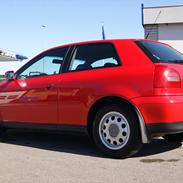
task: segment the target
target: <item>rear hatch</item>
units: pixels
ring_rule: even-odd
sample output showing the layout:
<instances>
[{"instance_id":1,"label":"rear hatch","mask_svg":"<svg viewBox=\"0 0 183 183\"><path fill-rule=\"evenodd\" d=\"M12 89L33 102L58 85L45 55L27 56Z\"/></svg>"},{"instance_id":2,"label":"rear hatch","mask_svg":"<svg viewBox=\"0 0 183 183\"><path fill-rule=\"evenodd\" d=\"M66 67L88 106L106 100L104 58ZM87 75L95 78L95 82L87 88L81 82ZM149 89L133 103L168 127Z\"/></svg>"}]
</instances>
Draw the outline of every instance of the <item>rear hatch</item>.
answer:
<instances>
[{"instance_id":1,"label":"rear hatch","mask_svg":"<svg viewBox=\"0 0 183 183\"><path fill-rule=\"evenodd\" d=\"M160 95L183 95L183 54L179 52L170 46L166 44L148 40L139 40L141 41L136 41L137 45L139 46L155 65L154 78L154 88L155 94Z\"/></svg>"}]
</instances>

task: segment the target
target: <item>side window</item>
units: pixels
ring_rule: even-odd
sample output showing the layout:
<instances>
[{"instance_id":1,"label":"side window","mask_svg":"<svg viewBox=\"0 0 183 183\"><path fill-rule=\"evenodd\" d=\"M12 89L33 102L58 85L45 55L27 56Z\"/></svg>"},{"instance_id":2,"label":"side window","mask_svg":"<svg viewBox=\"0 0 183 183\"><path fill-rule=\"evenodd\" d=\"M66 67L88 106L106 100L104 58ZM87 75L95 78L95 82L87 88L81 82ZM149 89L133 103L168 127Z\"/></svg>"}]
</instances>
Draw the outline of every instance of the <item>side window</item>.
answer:
<instances>
[{"instance_id":1,"label":"side window","mask_svg":"<svg viewBox=\"0 0 183 183\"><path fill-rule=\"evenodd\" d=\"M83 45L77 46L74 53L70 64L69 71L82 70L88 70L98 68L111 67L118 66L119 64L119 60L115 51L115 49L112 44L108 43L99 43L97 44Z\"/></svg>"},{"instance_id":2,"label":"side window","mask_svg":"<svg viewBox=\"0 0 183 183\"><path fill-rule=\"evenodd\" d=\"M60 48L48 51L38 56L28 63L22 68L20 72L17 73L17 77L18 79L25 78L30 78L34 77L50 75L57 74L59 73L60 69L61 68L66 54L68 49L67 47L63 48Z\"/></svg>"}]
</instances>

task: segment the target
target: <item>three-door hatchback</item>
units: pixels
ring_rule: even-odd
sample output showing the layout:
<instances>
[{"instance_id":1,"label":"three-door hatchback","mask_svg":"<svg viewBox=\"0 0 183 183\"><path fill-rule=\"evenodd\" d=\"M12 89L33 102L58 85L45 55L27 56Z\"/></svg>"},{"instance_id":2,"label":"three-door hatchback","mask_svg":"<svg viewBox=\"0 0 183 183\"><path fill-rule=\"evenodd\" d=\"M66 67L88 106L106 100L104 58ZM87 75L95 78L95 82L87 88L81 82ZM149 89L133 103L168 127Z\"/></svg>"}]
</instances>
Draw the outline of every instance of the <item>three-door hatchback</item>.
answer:
<instances>
[{"instance_id":1,"label":"three-door hatchback","mask_svg":"<svg viewBox=\"0 0 183 183\"><path fill-rule=\"evenodd\" d=\"M116 158L123 158L131 156L139 150L143 143L148 143L154 136L162 136L167 140L183 141L183 70L183 55L169 46L155 41L130 39L122 40L109 40L95 41L71 44L50 49L40 54L31 60L16 72L10 71L5 74L6 80L0 83L0 121L1 129L16 128L61 131L80 131L87 132L91 137L95 143L106 155Z\"/></svg>"}]
</instances>

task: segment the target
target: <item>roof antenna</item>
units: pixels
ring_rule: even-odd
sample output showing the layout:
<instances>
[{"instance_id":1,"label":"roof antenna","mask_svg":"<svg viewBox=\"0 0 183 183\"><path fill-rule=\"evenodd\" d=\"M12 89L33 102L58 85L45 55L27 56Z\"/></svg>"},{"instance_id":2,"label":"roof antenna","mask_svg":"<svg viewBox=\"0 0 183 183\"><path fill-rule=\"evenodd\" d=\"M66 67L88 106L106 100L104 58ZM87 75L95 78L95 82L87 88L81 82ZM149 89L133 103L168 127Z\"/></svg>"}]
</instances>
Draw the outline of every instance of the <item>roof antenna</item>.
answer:
<instances>
[{"instance_id":1,"label":"roof antenna","mask_svg":"<svg viewBox=\"0 0 183 183\"><path fill-rule=\"evenodd\" d=\"M105 40L106 39L104 26L103 21L102 23L102 39Z\"/></svg>"},{"instance_id":2,"label":"roof antenna","mask_svg":"<svg viewBox=\"0 0 183 183\"><path fill-rule=\"evenodd\" d=\"M147 39L153 28L153 25L155 25L162 11L160 9L159 13L158 13L156 18L149 31L145 38L146 39Z\"/></svg>"}]
</instances>

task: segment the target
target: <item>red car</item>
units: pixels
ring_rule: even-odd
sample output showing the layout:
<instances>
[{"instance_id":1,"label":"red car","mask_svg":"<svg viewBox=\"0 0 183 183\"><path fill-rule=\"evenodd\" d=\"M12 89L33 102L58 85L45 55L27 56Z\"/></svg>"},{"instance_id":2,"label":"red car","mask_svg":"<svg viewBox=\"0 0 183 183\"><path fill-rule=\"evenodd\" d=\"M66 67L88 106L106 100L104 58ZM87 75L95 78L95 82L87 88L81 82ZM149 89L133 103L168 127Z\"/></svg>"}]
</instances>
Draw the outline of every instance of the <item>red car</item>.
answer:
<instances>
[{"instance_id":1,"label":"red car","mask_svg":"<svg viewBox=\"0 0 183 183\"><path fill-rule=\"evenodd\" d=\"M0 113L1 129L16 128L62 131L81 131L86 132L91 136L95 143L106 155L116 158L123 158L131 156L139 150L143 143L148 143L154 136L162 136L168 140L183 141L183 135L183 55L169 46L155 41L145 40L128 39L126 40L107 40L87 42L71 44L50 49L40 54L31 60L15 73L11 71L6 73L6 80L0 84Z\"/></svg>"}]
</instances>

